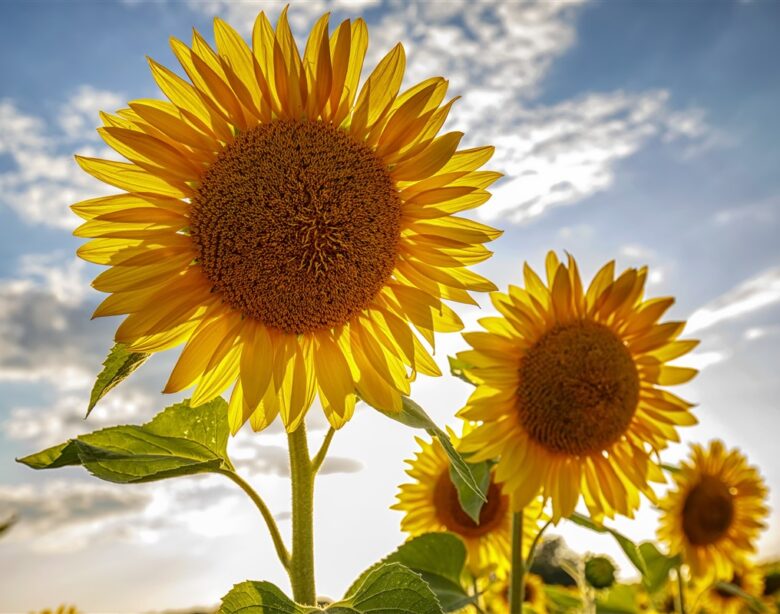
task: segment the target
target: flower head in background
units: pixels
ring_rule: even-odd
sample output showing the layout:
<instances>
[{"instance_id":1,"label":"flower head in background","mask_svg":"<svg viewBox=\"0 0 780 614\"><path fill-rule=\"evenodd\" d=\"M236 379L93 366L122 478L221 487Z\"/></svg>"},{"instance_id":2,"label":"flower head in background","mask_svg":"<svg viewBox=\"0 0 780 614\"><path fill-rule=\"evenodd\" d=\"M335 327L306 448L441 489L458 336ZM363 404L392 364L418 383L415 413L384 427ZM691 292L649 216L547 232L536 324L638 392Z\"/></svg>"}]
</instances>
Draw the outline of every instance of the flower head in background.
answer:
<instances>
[{"instance_id":1,"label":"flower head in background","mask_svg":"<svg viewBox=\"0 0 780 614\"><path fill-rule=\"evenodd\" d=\"M744 597L731 591L720 583L708 584L704 583L694 589L694 594L698 599L702 612L724 614L738 614L748 611L752 612L759 611L754 608L749 608ZM725 579L725 582L737 587L740 591L759 602L762 597L764 586L763 576L760 570L749 563L734 570L731 576Z\"/></svg>"},{"instance_id":2,"label":"flower head in background","mask_svg":"<svg viewBox=\"0 0 780 614\"><path fill-rule=\"evenodd\" d=\"M491 475L486 501L481 508L479 524L475 522L462 508L457 491L450 477L450 461L438 440L428 441L417 438L420 449L413 460L407 461L409 465L407 473L414 481L400 485L397 503L391 507L404 513L400 528L411 536L432 532L446 531L456 534L467 547L467 567L473 575L478 576L493 572L505 575L510 563L512 516L509 501ZM538 504L528 509L525 516L523 543L526 551L539 531L538 522L542 506ZM460 440L451 432L450 436L457 448Z\"/></svg>"},{"instance_id":3,"label":"flower head in background","mask_svg":"<svg viewBox=\"0 0 780 614\"><path fill-rule=\"evenodd\" d=\"M659 539L667 544L672 554L681 554L684 562L688 564L694 578L728 580L734 572L755 550L755 540L762 529L768 512L766 504L767 490L759 473L737 449L727 450L722 442L715 440L706 449L699 445L692 445L690 459L682 463L679 473L674 474L676 485L660 503L662 511L658 533Z\"/></svg>"},{"instance_id":4,"label":"flower head in background","mask_svg":"<svg viewBox=\"0 0 780 614\"><path fill-rule=\"evenodd\" d=\"M545 614L548 612L543 580L538 574L528 573L525 577L525 591L522 612L536 614ZM502 578L489 583L485 589L483 598L487 614L506 614L509 610L509 583L508 578Z\"/></svg>"},{"instance_id":5,"label":"flower head in background","mask_svg":"<svg viewBox=\"0 0 780 614\"><path fill-rule=\"evenodd\" d=\"M640 502L639 492L654 497L649 481L663 479L651 454L678 439L676 427L695 424L690 404L658 386L686 383L697 371L665 364L693 349L698 342L678 339L685 322L657 322L675 300L671 298L643 298L647 269L629 269L614 279L614 261L602 268L585 291L575 261L570 255L565 265L551 251L546 260L547 284L526 264L524 268L525 288L510 286L508 294L495 292L490 296L501 316L480 319L485 331L463 334L473 349L458 354L467 377L477 385L460 417L482 423L464 438L463 450L472 453L475 460L498 458L496 477L519 510L541 493L552 502L554 520L571 515L581 495L593 516L633 515Z\"/></svg>"},{"instance_id":6,"label":"flower head in background","mask_svg":"<svg viewBox=\"0 0 780 614\"><path fill-rule=\"evenodd\" d=\"M289 432L297 427L317 394L331 424L338 428L351 418L357 393L372 406L397 411L415 373L441 374L417 334L432 345L435 332L458 331L463 324L443 299L471 303L470 291L491 291L495 286L466 267L490 257L484 245L500 232L455 214L484 204L499 173L477 170L492 156L492 147L458 150L462 132L439 134L453 101L444 102L448 82L436 76L399 93L406 62L400 43L386 55L359 88L369 33L363 20L345 21L329 34L327 14L316 22L301 55L292 34L284 9L274 30L262 12L255 22L251 48L225 21L215 20L215 50L195 31L190 47L172 38L172 47L187 79L150 60L153 76L168 100L137 99L114 115L103 114L102 138L129 162L78 157L82 169L123 192L78 203L72 209L85 220L75 234L91 240L78 250L83 259L111 267L94 279L94 288L110 294L97 309L95 316L126 315L115 336L134 351L156 352L186 343L164 391L175 392L194 386L192 404L203 404L232 386L230 421L234 433L248 420L259 431L279 416Z\"/></svg>"}]
</instances>

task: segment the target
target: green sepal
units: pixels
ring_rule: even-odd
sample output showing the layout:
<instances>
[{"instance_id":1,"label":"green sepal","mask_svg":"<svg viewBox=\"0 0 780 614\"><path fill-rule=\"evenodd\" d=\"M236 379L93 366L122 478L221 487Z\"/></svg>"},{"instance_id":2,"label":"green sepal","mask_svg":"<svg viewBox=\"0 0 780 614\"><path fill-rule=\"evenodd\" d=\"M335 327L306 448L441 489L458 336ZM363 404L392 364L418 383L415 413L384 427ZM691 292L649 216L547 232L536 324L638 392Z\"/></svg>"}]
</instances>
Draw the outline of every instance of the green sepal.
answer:
<instances>
[{"instance_id":1,"label":"green sepal","mask_svg":"<svg viewBox=\"0 0 780 614\"><path fill-rule=\"evenodd\" d=\"M234 469L227 455L227 444L229 433L226 402L220 397L193 409L187 400L169 407L142 426L130 425L111 427L83 435L37 453L17 460L33 469L47 469L76 465L81 465L98 478L115 483L139 483L186 475Z\"/></svg>"},{"instance_id":2,"label":"green sepal","mask_svg":"<svg viewBox=\"0 0 780 614\"><path fill-rule=\"evenodd\" d=\"M86 413L87 418L96 405L107 393L130 375L143 364L151 355L150 353L136 352L130 352L124 344L118 343L113 346L103 364L103 369L98 376L92 389Z\"/></svg>"},{"instance_id":3,"label":"green sepal","mask_svg":"<svg viewBox=\"0 0 780 614\"><path fill-rule=\"evenodd\" d=\"M467 376L465 370L472 366L456 357L448 356L448 360L451 374L456 377L473 386L478 385Z\"/></svg>"}]
</instances>

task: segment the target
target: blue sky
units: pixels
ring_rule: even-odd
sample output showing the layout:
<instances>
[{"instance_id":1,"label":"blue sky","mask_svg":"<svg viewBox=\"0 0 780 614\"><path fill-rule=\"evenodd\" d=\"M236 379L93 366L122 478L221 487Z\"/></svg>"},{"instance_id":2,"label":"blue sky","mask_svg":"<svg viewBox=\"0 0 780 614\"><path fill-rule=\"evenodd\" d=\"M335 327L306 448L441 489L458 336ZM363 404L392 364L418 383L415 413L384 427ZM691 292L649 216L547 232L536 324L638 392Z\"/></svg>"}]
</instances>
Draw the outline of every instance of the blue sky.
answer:
<instances>
[{"instance_id":1,"label":"blue sky","mask_svg":"<svg viewBox=\"0 0 780 614\"><path fill-rule=\"evenodd\" d=\"M465 130L467 144L496 144L492 167L508 175L496 185L495 196L476 216L506 230L481 270L500 286L518 282L522 260L541 267L547 249L571 250L589 276L605 261L616 257L619 266L650 265L650 294L677 296L674 317L689 318L691 333L704 341L692 360L703 372L681 393L696 402L700 425L682 432L684 443L718 437L741 448L759 465L774 493L780 492L780 469L773 433L780 432L778 365L780 361L780 148L780 79L778 75L780 2L727 2L417 3L371 0L292 2L291 19L299 41L321 11L333 9L334 20L364 15L370 28L369 67L399 39L407 47L407 85L437 73L451 79L451 93L463 95L451 114L450 127ZM138 611L214 603L233 583L250 577L284 583L253 510L230 485L208 477L127 489L93 481L76 471L37 475L13 463L13 458L99 426L145 420L170 400L158 396L173 356L158 356L101 405L87 424L80 420L93 376L109 346L115 322L88 320L99 297L88 285L97 270L75 260L74 218L66 205L105 189L78 171L71 154L104 152L94 132L98 110L114 111L130 99L157 96L144 56L175 66L167 42L171 34L188 41L192 25L211 38L211 17L221 15L246 34L260 5L275 19L283 3L205 2L5 2L0 11L0 367L0 511L17 510L23 519L0 545L0 611L13 613L71 601L86 611ZM321 480L317 522L321 594L338 595L358 572L401 542L398 513L388 510L414 445L412 434L365 409L335 439L331 464ZM283 437L275 430L259 436L240 434L232 450L289 530ZM412 393L441 423L450 423L469 392L460 382L419 381ZM623 562L611 541L563 526L560 530L574 549L607 552ZM636 522L616 524L637 539L652 539L656 514L647 507ZM761 556L780 556L780 523L775 522L761 540ZM438 341L438 361L463 347L457 334ZM469 327L490 308L463 310ZM313 439L322 435L323 425L313 410ZM669 449L669 461L685 455L685 445Z\"/></svg>"}]
</instances>

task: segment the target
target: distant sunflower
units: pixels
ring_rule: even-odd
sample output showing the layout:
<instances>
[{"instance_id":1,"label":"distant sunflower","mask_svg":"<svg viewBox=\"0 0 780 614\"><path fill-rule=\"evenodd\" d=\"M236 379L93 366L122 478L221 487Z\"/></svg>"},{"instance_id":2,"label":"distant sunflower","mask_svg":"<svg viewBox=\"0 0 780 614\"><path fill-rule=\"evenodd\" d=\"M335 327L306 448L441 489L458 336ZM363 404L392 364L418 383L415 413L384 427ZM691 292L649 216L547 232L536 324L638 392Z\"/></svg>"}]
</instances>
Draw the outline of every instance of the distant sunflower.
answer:
<instances>
[{"instance_id":1,"label":"distant sunflower","mask_svg":"<svg viewBox=\"0 0 780 614\"><path fill-rule=\"evenodd\" d=\"M522 612L531 612L535 614L546 614L547 610L543 579L537 574L530 573L525 576L525 591ZM509 588L508 579L503 579L491 583L486 590L483 597L487 614L506 614L509 610Z\"/></svg>"},{"instance_id":2,"label":"distant sunflower","mask_svg":"<svg viewBox=\"0 0 780 614\"><path fill-rule=\"evenodd\" d=\"M164 390L171 393L194 386L193 404L205 403L233 385L229 420L234 433L249 418L255 431L266 427L279 414L288 431L296 429L317 393L329 421L337 429L354 413L355 392L376 407L397 411L415 373L440 376L440 371L410 325L432 345L435 331L461 330L461 320L442 299L473 303L468 291L490 291L494 285L466 268L490 256L483 244L499 236L499 231L454 214L482 205L490 196L486 189L501 174L478 170L492 155L493 147L458 150L462 132L438 135L454 100L443 104L448 82L436 76L398 94L406 62L400 43L384 57L362 86L358 87L369 36L363 20L345 21L329 36L327 14L315 23L301 57L284 10L274 31L262 12L254 24L251 49L228 23L215 19L216 51L195 31L190 48L175 38L170 43L189 81L150 60L153 76L168 100L138 99L113 115L103 114L102 138L129 162L76 157L83 170L125 192L78 203L72 209L86 221L74 234L91 239L78 252L83 259L112 267L95 278L94 288L110 294L97 309L95 316L127 315L115 337L135 351L156 352L187 342Z\"/></svg>"},{"instance_id":3,"label":"distant sunflower","mask_svg":"<svg viewBox=\"0 0 780 614\"><path fill-rule=\"evenodd\" d=\"M415 481L401 485L397 497L399 502L391 507L405 513L401 523L402 530L413 536L431 532L449 531L460 537L467 549L467 566L473 575L478 576L493 572L503 573L508 569L510 560L512 515L508 498L491 476L486 502L480 511L480 522L476 523L461 507L457 491L450 478L450 462L438 440L428 441L417 438L420 449L413 460L406 461L410 466L406 473ZM538 532L538 522L542 506L538 504L527 511L523 541L526 549ZM452 432L451 436L457 448L459 440Z\"/></svg>"},{"instance_id":4,"label":"distant sunflower","mask_svg":"<svg viewBox=\"0 0 780 614\"><path fill-rule=\"evenodd\" d=\"M673 474L677 487L670 491L660 505L662 512L658 533L659 539L667 544L671 553L681 554L695 578L707 578L728 579L747 557L755 551L755 541L764 525L768 510L765 502L767 491L763 480L755 467L748 465L747 460L737 449L727 450L722 441L711 441L708 450L699 445L692 445L690 461L681 463L680 473Z\"/></svg>"},{"instance_id":5,"label":"distant sunflower","mask_svg":"<svg viewBox=\"0 0 780 614\"><path fill-rule=\"evenodd\" d=\"M662 481L661 472L650 455L678 438L675 427L695 424L690 404L657 386L685 383L695 375L696 370L664 364L692 350L698 342L678 339L685 322L656 323L675 300L671 298L643 299L647 269L629 269L614 280L614 261L601 269L585 292L574 260L570 255L566 266L551 251L546 258L547 284L526 264L524 268L525 290L511 285L508 294L491 293L492 301L503 317L489 317L479 320L487 332L464 333L464 338L475 349L459 353L466 375L478 385L459 416L482 423L463 440L463 450L473 453L475 460L499 458L495 476L518 510L539 495L552 500L554 521L572 514L581 494L592 516L632 515L639 505L639 493L654 497L649 481Z\"/></svg>"},{"instance_id":6,"label":"distant sunflower","mask_svg":"<svg viewBox=\"0 0 780 614\"><path fill-rule=\"evenodd\" d=\"M699 595L700 611L707 614L739 614L748 610L748 605L744 598L720 587L716 583L704 587ZM739 588L745 593L759 601L762 597L764 585L763 576L760 570L749 564L736 570L726 582Z\"/></svg>"}]
</instances>

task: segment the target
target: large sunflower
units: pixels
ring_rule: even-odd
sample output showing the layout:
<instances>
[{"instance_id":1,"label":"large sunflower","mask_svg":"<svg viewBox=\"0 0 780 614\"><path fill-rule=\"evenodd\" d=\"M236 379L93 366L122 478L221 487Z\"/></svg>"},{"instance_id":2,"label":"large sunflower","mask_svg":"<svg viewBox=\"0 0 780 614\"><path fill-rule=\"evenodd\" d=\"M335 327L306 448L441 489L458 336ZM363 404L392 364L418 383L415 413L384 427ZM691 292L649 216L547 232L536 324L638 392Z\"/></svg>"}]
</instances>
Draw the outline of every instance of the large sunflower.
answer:
<instances>
[{"instance_id":1,"label":"large sunflower","mask_svg":"<svg viewBox=\"0 0 780 614\"><path fill-rule=\"evenodd\" d=\"M195 31L190 47L173 38L171 44L189 82L150 59L153 77L169 101L141 99L112 115L103 114L102 138L130 162L77 157L83 170L124 192L78 203L72 209L86 221L74 234L92 239L78 250L83 259L112 267L95 278L94 288L110 294L97 309L95 316L126 315L115 337L135 351L156 352L187 342L164 390L171 393L194 386L193 404L204 403L233 385L229 418L234 432L249 418L256 431L265 427L279 414L288 431L295 430L317 393L331 425L341 427L354 412L355 392L374 406L397 411L415 373L441 374L411 326L432 345L434 331L458 331L462 321L442 299L473 303L469 292L495 289L489 281L465 268L491 255L482 244L499 236L496 230L453 214L484 204L499 173L476 170L492 156L492 147L458 150L462 132L439 133L453 101L443 104L448 82L436 76L398 94L406 62L401 44L392 49L358 88L368 37L364 21L343 22L329 35L327 14L315 23L301 57L283 11L274 31L263 12L255 20L251 49L227 23L215 19L216 51Z\"/></svg>"},{"instance_id":2,"label":"large sunflower","mask_svg":"<svg viewBox=\"0 0 780 614\"><path fill-rule=\"evenodd\" d=\"M492 572L504 574L510 565L512 516L508 497L502 493L492 474L487 492L487 500L480 511L480 522L476 523L461 507L457 491L450 478L450 461L438 440L428 441L416 437L420 449L413 460L405 461L410 465L406 472L414 481L400 486L397 503L391 507L405 513L401 523L401 529L413 536L431 532L449 531L459 536L467 548L467 566L472 575L479 576ZM541 505L538 501L526 514L523 543L527 549L539 530L538 523L541 512ZM458 448L459 440L454 433L449 434Z\"/></svg>"},{"instance_id":3,"label":"large sunflower","mask_svg":"<svg viewBox=\"0 0 780 614\"><path fill-rule=\"evenodd\" d=\"M474 349L457 354L467 375L478 386L459 415L468 420L481 421L481 425L465 437L462 448L478 459L499 458L496 475L518 510L534 499L539 492L552 501L554 521L572 514L581 494L593 517L631 515L639 505L639 492L654 497L649 481L663 479L650 454L677 440L676 426L695 424L689 404L657 386L687 382L697 371L664 364L690 351L698 342L677 340L685 322L656 323L673 303L673 298L643 299L646 269L629 269L614 280L614 261L602 268L585 292L574 260L570 255L566 266L550 251L546 263L548 284L544 283L528 265L524 266L525 289L510 286L508 294L492 293L492 301L503 317L490 317L479 320L487 332L465 333L464 337Z\"/></svg>"},{"instance_id":4,"label":"large sunflower","mask_svg":"<svg viewBox=\"0 0 780 614\"><path fill-rule=\"evenodd\" d=\"M767 491L763 480L755 467L748 465L747 460L737 449L727 450L722 442L715 440L705 449L699 445L692 445L690 462L683 462L679 473L674 474L676 485L660 503L662 511L658 532L659 539L668 545L671 553L680 554L689 566L694 577L728 579L747 557L755 551L755 540L763 527L768 510L765 502Z\"/></svg>"}]
</instances>

